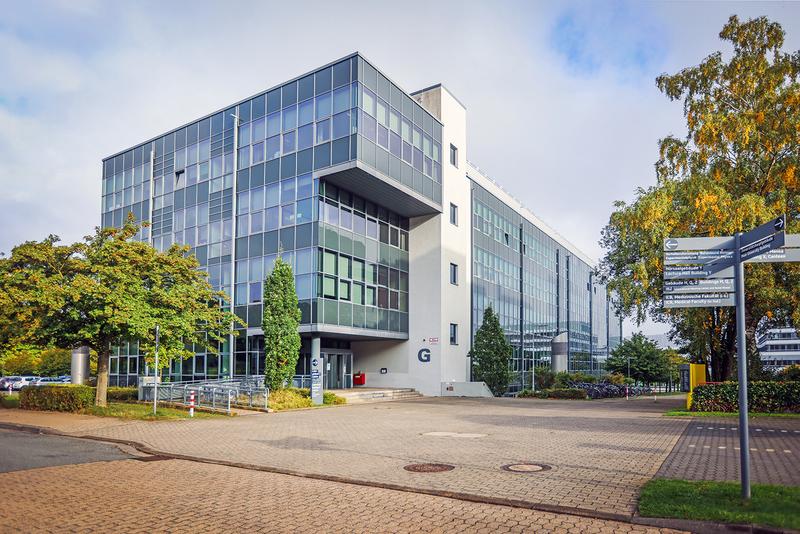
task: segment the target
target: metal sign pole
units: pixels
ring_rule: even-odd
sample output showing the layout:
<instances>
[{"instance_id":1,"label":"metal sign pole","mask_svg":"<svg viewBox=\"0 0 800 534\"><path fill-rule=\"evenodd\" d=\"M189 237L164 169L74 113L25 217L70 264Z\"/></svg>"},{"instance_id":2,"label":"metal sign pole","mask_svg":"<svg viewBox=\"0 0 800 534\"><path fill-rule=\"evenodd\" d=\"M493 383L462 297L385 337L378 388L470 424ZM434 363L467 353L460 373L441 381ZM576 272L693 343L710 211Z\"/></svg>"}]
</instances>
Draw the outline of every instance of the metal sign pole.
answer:
<instances>
[{"instance_id":1,"label":"metal sign pole","mask_svg":"<svg viewBox=\"0 0 800 534\"><path fill-rule=\"evenodd\" d=\"M156 325L155 336L155 348L154 375L153 379L154 386L153 390L154 394L153 405L153 415L155 416L157 412L158 389L159 361L158 353L159 337L159 327L160 326Z\"/></svg>"},{"instance_id":2,"label":"metal sign pole","mask_svg":"<svg viewBox=\"0 0 800 534\"><path fill-rule=\"evenodd\" d=\"M745 332L745 303L744 266L741 260L741 240L742 232L735 235L736 243L735 257L736 259L735 270L737 347L738 378L739 386L739 422L740 444L740 470L742 499L748 502L751 496L750 474L749 435L747 380L747 364Z\"/></svg>"}]
</instances>

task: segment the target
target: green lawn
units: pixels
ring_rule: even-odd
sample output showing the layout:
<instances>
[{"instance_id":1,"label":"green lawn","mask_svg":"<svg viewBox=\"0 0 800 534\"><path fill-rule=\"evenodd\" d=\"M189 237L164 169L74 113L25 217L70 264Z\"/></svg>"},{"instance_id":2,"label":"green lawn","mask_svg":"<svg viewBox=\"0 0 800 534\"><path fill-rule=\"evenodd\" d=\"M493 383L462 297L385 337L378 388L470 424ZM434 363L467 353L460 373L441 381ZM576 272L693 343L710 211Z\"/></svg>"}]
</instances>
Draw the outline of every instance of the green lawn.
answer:
<instances>
[{"instance_id":1,"label":"green lawn","mask_svg":"<svg viewBox=\"0 0 800 534\"><path fill-rule=\"evenodd\" d=\"M153 415L152 405L145 404L123 403L109 403L107 407L100 407L94 406L84 411L86 414L105 417L116 417L126 419L159 420L189 419L189 414L188 410L163 407L159 407L157 411L157 415ZM227 417L227 415L195 411L194 416L196 418Z\"/></svg>"},{"instance_id":2,"label":"green lawn","mask_svg":"<svg viewBox=\"0 0 800 534\"><path fill-rule=\"evenodd\" d=\"M800 487L775 486L771 485L753 485L751 490L752 496L751 501L746 505L742 503L740 495L740 484L733 482L692 481L680 480L654 479L646 484L641 493L639 503L639 512L644 517L662 517L717 521L731 523L752 524L792 529L800 529Z\"/></svg>"},{"instance_id":3,"label":"green lawn","mask_svg":"<svg viewBox=\"0 0 800 534\"><path fill-rule=\"evenodd\" d=\"M739 412L699 412L677 409L673 409L664 413L665 416L696 417L739 417ZM750 412L748 417L772 417L795 418L800 418L800 414L796 413L768 413Z\"/></svg>"},{"instance_id":4,"label":"green lawn","mask_svg":"<svg viewBox=\"0 0 800 534\"><path fill-rule=\"evenodd\" d=\"M0 408L19 408L19 394L5 394L0 396Z\"/></svg>"}]
</instances>

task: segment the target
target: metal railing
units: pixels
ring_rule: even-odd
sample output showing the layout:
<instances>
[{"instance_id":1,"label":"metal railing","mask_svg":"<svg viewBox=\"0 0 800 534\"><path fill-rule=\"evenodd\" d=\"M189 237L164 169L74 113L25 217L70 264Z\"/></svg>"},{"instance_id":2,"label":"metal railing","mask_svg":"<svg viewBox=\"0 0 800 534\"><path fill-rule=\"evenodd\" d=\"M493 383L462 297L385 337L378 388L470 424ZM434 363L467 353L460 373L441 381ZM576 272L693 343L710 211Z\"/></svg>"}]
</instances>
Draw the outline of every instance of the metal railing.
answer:
<instances>
[{"instance_id":1,"label":"metal railing","mask_svg":"<svg viewBox=\"0 0 800 534\"><path fill-rule=\"evenodd\" d=\"M263 377L250 376L230 379L160 383L157 388L158 400L181 404L188 406L191 393L195 393L195 405L230 412L231 408L240 407L267 409L268 405L269 389L263 385ZM153 383L141 381L142 376L139 381L139 401L153 401L155 387Z\"/></svg>"}]
</instances>

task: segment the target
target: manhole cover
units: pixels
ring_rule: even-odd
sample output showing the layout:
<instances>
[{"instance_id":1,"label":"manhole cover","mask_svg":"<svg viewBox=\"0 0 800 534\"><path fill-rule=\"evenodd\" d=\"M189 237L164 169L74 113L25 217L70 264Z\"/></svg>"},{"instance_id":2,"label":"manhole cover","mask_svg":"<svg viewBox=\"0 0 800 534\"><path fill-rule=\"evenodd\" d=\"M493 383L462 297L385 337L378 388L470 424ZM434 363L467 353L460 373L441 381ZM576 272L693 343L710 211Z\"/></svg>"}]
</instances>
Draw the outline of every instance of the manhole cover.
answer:
<instances>
[{"instance_id":1,"label":"manhole cover","mask_svg":"<svg viewBox=\"0 0 800 534\"><path fill-rule=\"evenodd\" d=\"M454 469L453 465L433 463L420 463L418 464L411 464L404 466L404 470L412 472L421 473L432 473L449 471Z\"/></svg>"},{"instance_id":2,"label":"manhole cover","mask_svg":"<svg viewBox=\"0 0 800 534\"><path fill-rule=\"evenodd\" d=\"M511 464L502 466L502 469L507 471L521 473L532 473L550 470L551 468L550 466L542 464L526 463L520 463L516 464Z\"/></svg>"}]
</instances>

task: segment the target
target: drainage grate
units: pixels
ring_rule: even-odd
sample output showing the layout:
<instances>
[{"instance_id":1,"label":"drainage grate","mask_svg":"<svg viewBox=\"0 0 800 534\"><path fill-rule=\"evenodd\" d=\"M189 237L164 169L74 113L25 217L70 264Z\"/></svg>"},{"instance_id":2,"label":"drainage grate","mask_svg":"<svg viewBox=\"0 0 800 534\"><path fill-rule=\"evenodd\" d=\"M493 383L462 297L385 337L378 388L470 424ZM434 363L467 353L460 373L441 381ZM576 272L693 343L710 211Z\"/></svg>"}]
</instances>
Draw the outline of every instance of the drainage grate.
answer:
<instances>
[{"instance_id":1,"label":"drainage grate","mask_svg":"<svg viewBox=\"0 0 800 534\"><path fill-rule=\"evenodd\" d=\"M519 463L517 464L510 464L502 466L501 469L512 472L519 473L533 473L550 470L552 467L544 464L526 463Z\"/></svg>"},{"instance_id":2,"label":"drainage grate","mask_svg":"<svg viewBox=\"0 0 800 534\"><path fill-rule=\"evenodd\" d=\"M173 459L167 456L159 455L152 455L148 456L138 456L133 459L143 462L152 462L159 461L168 460Z\"/></svg>"},{"instance_id":3,"label":"drainage grate","mask_svg":"<svg viewBox=\"0 0 800 534\"><path fill-rule=\"evenodd\" d=\"M411 472L420 473L433 473L450 471L454 469L454 465L431 463L420 463L418 464L411 464L404 466L404 470Z\"/></svg>"}]
</instances>

